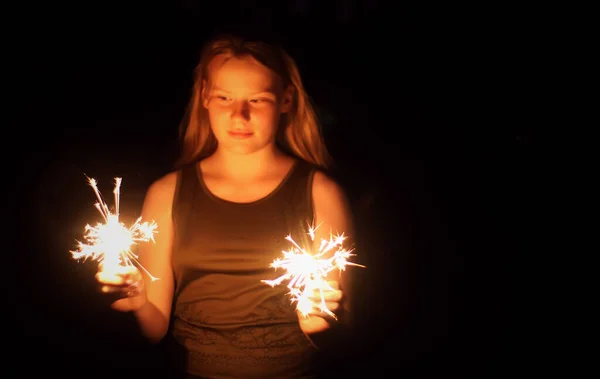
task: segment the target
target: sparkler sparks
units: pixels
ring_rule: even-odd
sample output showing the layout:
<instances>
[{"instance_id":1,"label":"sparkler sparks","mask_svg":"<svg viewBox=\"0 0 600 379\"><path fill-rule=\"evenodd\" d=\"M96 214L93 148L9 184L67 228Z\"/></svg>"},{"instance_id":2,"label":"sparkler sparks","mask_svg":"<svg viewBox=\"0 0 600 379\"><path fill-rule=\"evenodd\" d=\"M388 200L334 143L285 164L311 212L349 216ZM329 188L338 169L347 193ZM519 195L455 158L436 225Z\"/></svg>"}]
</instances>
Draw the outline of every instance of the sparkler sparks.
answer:
<instances>
[{"instance_id":1,"label":"sparkler sparks","mask_svg":"<svg viewBox=\"0 0 600 379\"><path fill-rule=\"evenodd\" d=\"M261 281L273 287L288 280L287 286L293 302L297 302L297 309L305 318L315 307L337 320L336 315L327 308L324 291L333 290L327 281L327 275L334 270L344 271L347 266L365 267L365 266L347 261L353 255L351 250L347 250L343 246L346 237L342 234L333 236L328 239L321 239L318 251L314 253L309 249L299 246L290 235L285 237L292 245L291 249L283 252L283 258L278 258L270 264L274 269L283 268L287 272L274 280L263 280ZM308 234L312 243L315 238L315 232L319 226L315 227L310 226ZM310 298L314 292L319 292L320 298L319 304L314 304Z\"/></svg>"},{"instance_id":2,"label":"sparkler sparks","mask_svg":"<svg viewBox=\"0 0 600 379\"><path fill-rule=\"evenodd\" d=\"M154 280L158 279L150 274L138 261L138 256L131 249L133 245L142 242L154 241L154 234L157 226L154 221L141 223L141 216L128 228L119 220L120 212L120 189L122 178L115 178L115 186L113 191L115 199L115 213L110 212L108 205L104 202L98 189L96 179L88 178L89 183L93 189L98 201L95 206L104 218L104 223L99 223L94 227L86 224L84 236L86 243L78 241L78 250L71 251L73 258L77 260L91 259L99 262L99 274L106 278L113 278L123 273L130 272L136 265L142 269Z\"/></svg>"}]
</instances>

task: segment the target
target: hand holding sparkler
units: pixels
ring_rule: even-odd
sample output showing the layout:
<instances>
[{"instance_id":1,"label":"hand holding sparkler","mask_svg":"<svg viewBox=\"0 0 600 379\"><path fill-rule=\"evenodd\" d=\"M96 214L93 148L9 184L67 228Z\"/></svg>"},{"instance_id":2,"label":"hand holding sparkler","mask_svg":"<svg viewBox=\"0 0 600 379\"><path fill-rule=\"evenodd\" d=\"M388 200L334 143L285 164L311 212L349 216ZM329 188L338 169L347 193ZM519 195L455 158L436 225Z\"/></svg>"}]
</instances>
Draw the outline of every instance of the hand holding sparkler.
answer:
<instances>
[{"instance_id":1,"label":"hand holding sparkler","mask_svg":"<svg viewBox=\"0 0 600 379\"><path fill-rule=\"evenodd\" d=\"M287 251L283 251L284 256L270 264L274 269L283 268L288 272L273 280L261 281L272 286L278 285L287 280L292 302L297 302L297 310L302 319L312 315L323 316L338 319L334 312L338 309L343 296L337 281L328 280L329 274L335 270L344 271L347 266L365 267L355 263L348 262L348 258L353 255L351 250L346 250L343 246L343 242L347 238L343 235L332 236L328 239L322 239L317 252L313 253L310 248L301 248L290 235L285 238L292 243L293 248ZM310 226L308 234L314 243L316 228Z\"/></svg>"},{"instance_id":2,"label":"hand holding sparkler","mask_svg":"<svg viewBox=\"0 0 600 379\"><path fill-rule=\"evenodd\" d=\"M147 301L147 297L145 283L142 273L134 266L124 268L121 272L116 275L112 276L103 275L103 271L99 271L96 275L96 279L100 285L100 290L107 295L113 309L124 312L135 311L141 308Z\"/></svg>"},{"instance_id":3,"label":"hand holding sparkler","mask_svg":"<svg viewBox=\"0 0 600 379\"><path fill-rule=\"evenodd\" d=\"M342 302L345 296L337 280L329 280L321 283L321 287L311 291L307 291L302 298L306 303L302 306L298 303L297 311L299 324L302 331L308 335L313 335L314 333L323 331L329 328L332 322L338 320L338 311L342 309Z\"/></svg>"},{"instance_id":4,"label":"hand holding sparkler","mask_svg":"<svg viewBox=\"0 0 600 379\"><path fill-rule=\"evenodd\" d=\"M105 222L99 223L94 227L86 224L84 237L87 243L79 242L79 249L71 252L75 259L91 259L99 262L99 270L95 277L101 283L103 292L115 293L121 297L127 297L132 299L127 303L117 301L113 307L127 309L134 309L139 306L143 305L145 297L145 287L141 273L136 265L143 269L137 258L139 257L131 250L133 245L139 242L145 242L154 241L154 235L157 225L153 222L141 222L141 216L131 227L127 227L119 220L119 206L121 178L115 178L114 194L115 198L115 212L111 213L107 205L102 198L95 179L89 178L89 183L92 187L98 200L95 205L103 217ZM153 280L157 279L145 271Z\"/></svg>"}]
</instances>

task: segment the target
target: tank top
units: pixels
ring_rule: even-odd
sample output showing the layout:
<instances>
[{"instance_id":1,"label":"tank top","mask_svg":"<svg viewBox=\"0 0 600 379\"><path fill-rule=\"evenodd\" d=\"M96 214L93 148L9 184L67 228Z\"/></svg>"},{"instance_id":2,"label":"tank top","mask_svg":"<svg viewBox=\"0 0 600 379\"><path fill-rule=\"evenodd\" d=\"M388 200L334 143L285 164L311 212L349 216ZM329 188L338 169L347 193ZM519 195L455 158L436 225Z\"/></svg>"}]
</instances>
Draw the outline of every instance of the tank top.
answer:
<instances>
[{"instance_id":1,"label":"tank top","mask_svg":"<svg viewBox=\"0 0 600 379\"><path fill-rule=\"evenodd\" d=\"M184 358L180 363L181 368L189 374L201 377L220 378L282 378L313 377L315 349L299 327L298 318L285 284L272 287L260 281L278 278L284 271L273 269L270 264L292 245L284 238L289 234L298 242L307 241L308 227L313 221L312 184L315 168L304 161L296 161L277 188L265 197L250 203L235 203L217 197L206 187L199 164L184 166L179 172L173 206L174 240L172 259L175 282L175 293L171 328L173 340L184 350Z\"/></svg>"}]
</instances>

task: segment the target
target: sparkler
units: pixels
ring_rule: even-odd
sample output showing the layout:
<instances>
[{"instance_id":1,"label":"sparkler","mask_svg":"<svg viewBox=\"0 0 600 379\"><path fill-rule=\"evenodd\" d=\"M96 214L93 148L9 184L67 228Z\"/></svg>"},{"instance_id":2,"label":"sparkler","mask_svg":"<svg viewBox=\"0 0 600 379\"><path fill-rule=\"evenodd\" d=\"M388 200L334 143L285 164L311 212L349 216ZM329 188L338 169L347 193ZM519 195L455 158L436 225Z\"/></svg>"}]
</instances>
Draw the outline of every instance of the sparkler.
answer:
<instances>
[{"instance_id":1,"label":"sparkler","mask_svg":"<svg viewBox=\"0 0 600 379\"><path fill-rule=\"evenodd\" d=\"M303 248L289 235L284 238L292 244L292 249L283 251L283 257L273 261L270 266L276 269L283 268L288 272L273 280L264 280L260 281L273 287L287 280L287 285L293 303L297 303L297 309L305 318L315 306L322 312L336 319L336 315L327 308L324 291L333 290L327 281L327 275L334 270L344 271L347 266L365 267L365 266L347 261L353 255L352 251L344 248L343 244L346 238L345 234L340 235L333 235L328 239L321 239L318 251L313 253L310 249ZM308 234L312 243L315 238L315 232L319 226L315 227L309 226ZM311 293L319 292L320 298L319 304L315 304L310 300Z\"/></svg>"},{"instance_id":2,"label":"sparkler","mask_svg":"<svg viewBox=\"0 0 600 379\"><path fill-rule=\"evenodd\" d=\"M105 223L99 223L94 227L86 224L84 236L86 243L78 241L78 250L71 252L74 259L79 260L91 259L99 262L99 277L113 281L120 275L134 270L136 265L143 269L153 280L159 279L152 276L138 261L138 257L131 249L133 245L142 242L154 241L154 235L157 226L155 222L141 222L141 215L131 226L127 227L119 220L120 189L122 178L115 178L114 194L115 200L115 210L113 214L104 200L98 189L96 180L92 178L87 178L98 200L94 205L103 217Z\"/></svg>"}]
</instances>

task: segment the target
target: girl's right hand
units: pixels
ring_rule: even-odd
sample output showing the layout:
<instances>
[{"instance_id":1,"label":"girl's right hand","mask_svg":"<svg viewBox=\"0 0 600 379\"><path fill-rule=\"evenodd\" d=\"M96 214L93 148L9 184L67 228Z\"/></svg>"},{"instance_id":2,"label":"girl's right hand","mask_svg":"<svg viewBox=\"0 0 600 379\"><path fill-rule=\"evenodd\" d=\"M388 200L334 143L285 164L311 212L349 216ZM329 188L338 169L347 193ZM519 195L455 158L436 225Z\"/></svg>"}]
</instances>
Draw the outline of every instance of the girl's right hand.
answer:
<instances>
[{"instance_id":1,"label":"girl's right hand","mask_svg":"<svg viewBox=\"0 0 600 379\"><path fill-rule=\"evenodd\" d=\"M137 268L133 267L120 273L111 275L107 275L101 271L96 274L96 279L99 284L100 291L107 296L112 308L118 311L125 312L129 312L136 311L143 307L147 301L147 297L143 275Z\"/></svg>"}]
</instances>

